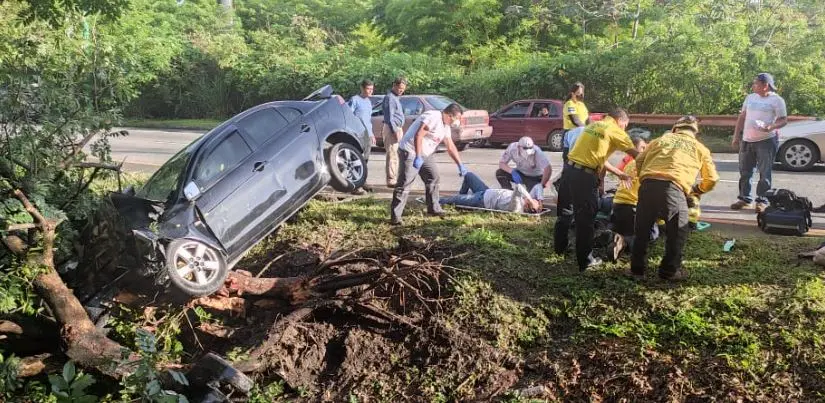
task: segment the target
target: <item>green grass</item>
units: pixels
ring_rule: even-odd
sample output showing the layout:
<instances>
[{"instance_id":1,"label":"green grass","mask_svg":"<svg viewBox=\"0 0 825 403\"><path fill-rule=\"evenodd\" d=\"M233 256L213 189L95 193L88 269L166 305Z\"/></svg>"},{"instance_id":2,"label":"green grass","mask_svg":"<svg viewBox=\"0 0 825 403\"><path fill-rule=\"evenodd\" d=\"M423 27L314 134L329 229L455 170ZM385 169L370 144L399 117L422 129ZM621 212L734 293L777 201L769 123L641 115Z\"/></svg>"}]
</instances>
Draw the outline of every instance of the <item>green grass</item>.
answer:
<instances>
[{"instance_id":1,"label":"green grass","mask_svg":"<svg viewBox=\"0 0 825 403\"><path fill-rule=\"evenodd\" d=\"M224 121L221 120L211 119L125 119L123 125L127 127L141 128L164 129L200 130L209 130L217 126Z\"/></svg>"},{"instance_id":2,"label":"green grass","mask_svg":"<svg viewBox=\"0 0 825 403\"><path fill-rule=\"evenodd\" d=\"M454 300L444 319L484 342L522 359L521 384L546 384L560 400L612 399L630 396L632 400L708 399L821 400L825 384L825 281L821 270L808 261L797 262L796 253L816 246L817 238L739 236L732 253L721 251L726 235L714 232L692 233L685 252L684 266L692 275L681 285L659 281L654 270L662 256L662 242L653 247L647 279L637 283L621 275L629 266L627 260L581 274L571 260L552 254L553 219L537 219L505 214L453 214L442 220L426 217L415 201L408 207L403 228L389 226L387 203L368 199L345 203L312 202L293 223L285 225L278 236L259 245L252 255L263 253L276 241L328 245L340 250L394 248L399 234L452 247L459 257L449 263L459 269Z\"/></svg>"}]
</instances>

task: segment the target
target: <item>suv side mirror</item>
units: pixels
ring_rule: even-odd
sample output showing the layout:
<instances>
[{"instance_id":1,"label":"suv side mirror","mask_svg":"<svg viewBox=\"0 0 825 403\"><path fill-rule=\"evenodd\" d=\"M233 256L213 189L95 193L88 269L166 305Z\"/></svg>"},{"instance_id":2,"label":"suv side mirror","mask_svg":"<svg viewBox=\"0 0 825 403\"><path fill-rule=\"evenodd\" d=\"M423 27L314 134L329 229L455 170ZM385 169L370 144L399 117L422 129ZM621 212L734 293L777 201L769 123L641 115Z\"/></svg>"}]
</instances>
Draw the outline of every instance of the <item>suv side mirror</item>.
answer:
<instances>
[{"instance_id":1,"label":"suv side mirror","mask_svg":"<svg viewBox=\"0 0 825 403\"><path fill-rule=\"evenodd\" d=\"M129 196L135 196L136 192L134 187L135 186L131 185L125 188L122 193Z\"/></svg>"},{"instance_id":2,"label":"suv side mirror","mask_svg":"<svg viewBox=\"0 0 825 403\"><path fill-rule=\"evenodd\" d=\"M187 200L192 201L196 200L200 195L200 191L197 185L192 181L187 183L184 189L184 195Z\"/></svg>"}]
</instances>

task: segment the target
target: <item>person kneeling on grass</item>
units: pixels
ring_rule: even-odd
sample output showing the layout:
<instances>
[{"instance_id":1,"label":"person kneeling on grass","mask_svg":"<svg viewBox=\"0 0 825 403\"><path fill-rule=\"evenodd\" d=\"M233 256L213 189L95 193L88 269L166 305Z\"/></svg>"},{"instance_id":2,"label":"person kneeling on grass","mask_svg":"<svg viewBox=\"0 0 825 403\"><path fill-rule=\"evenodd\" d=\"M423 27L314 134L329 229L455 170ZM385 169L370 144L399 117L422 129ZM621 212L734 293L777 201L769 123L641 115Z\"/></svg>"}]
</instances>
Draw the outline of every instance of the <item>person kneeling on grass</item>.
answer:
<instances>
[{"instance_id":1,"label":"person kneeling on grass","mask_svg":"<svg viewBox=\"0 0 825 403\"><path fill-rule=\"evenodd\" d=\"M610 259L615 262L624 251L632 250L635 232L636 206L638 201L639 181L635 160L631 158L621 169L630 177L630 183L620 182L612 202L611 220L613 235ZM642 154L647 148L647 141L640 137L634 137L632 140L637 151ZM654 225L651 229L651 241L658 239L658 226Z\"/></svg>"},{"instance_id":2,"label":"person kneeling on grass","mask_svg":"<svg viewBox=\"0 0 825 403\"><path fill-rule=\"evenodd\" d=\"M449 197L443 197L438 200L441 205L451 205L491 209L505 212L528 213L537 213L542 211L542 197L539 192L541 185L536 185L531 195L522 184L515 184L515 190L490 188L475 174L470 172L465 175L458 195Z\"/></svg>"}]
</instances>

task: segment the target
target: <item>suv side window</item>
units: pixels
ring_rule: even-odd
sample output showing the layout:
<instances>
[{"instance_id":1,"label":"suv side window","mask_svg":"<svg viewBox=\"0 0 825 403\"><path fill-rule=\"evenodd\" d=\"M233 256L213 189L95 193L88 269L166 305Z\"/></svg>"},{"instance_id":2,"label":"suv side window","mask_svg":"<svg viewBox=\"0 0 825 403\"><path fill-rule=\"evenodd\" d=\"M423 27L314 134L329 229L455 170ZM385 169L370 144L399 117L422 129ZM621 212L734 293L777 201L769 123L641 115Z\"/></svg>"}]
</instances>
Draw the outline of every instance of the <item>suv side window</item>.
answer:
<instances>
[{"instance_id":1,"label":"suv side window","mask_svg":"<svg viewBox=\"0 0 825 403\"><path fill-rule=\"evenodd\" d=\"M201 157L194 171L193 180L196 181L201 189L205 189L236 167L247 157L252 153L252 150L237 130L230 133L206 154Z\"/></svg>"},{"instance_id":2,"label":"suv side window","mask_svg":"<svg viewBox=\"0 0 825 403\"><path fill-rule=\"evenodd\" d=\"M505 118L518 118L525 117L530 103L518 103L506 109L498 115Z\"/></svg>"},{"instance_id":3,"label":"suv side window","mask_svg":"<svg viewBox=\"0 0 825 403\"><path fill-rule=\"evenodd\" d=\"M421 101L417 98L401 98L400 101L405 116L416 115L420 115L423 111L423 105Z\"/></svg>"},{"instance_id":4,"label":"suv side window","mask_svg":"<svg viewBox=\"0 0 825 403\"><path fill-rule=\"evenodd\" d=\"M266 108L255 112L245 117L236 124L243 129L259 144L264 144L274 137L272 136L287 124L287 120L280 114L272 108Z\"/></svg>"},{"instance_id":5,"label":"suv side window","mask_svg":"<svg viewBox=\"0 0 825 403\"><path fill-rule=\"evenodd\" d=\"M290 123L302 116L302 113L298 110L294 108L288 107L280 107L276 110L286 119L287 123Z\"/></svg>"}]
</instances>

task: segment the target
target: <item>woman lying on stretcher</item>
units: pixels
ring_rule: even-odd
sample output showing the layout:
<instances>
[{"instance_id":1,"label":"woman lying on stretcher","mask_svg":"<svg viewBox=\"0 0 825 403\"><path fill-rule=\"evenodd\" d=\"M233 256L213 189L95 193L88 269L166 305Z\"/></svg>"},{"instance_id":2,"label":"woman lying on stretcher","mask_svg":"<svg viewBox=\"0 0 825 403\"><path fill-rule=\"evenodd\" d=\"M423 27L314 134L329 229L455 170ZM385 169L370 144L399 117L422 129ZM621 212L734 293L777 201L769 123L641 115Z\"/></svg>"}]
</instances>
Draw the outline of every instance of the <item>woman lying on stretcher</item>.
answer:
<instances>
[{"instance_id":1,"label":"woman lying on stretcher","mask_svg":"<svg viewBox=\"0 0 825 403\"><path fill-rule=\"evenodd\" d=\"M523 184L515 184L514 190L504 189L491 189L475 174L470 172L465 175L458 195L449 197L443 197L438 201L442 205L451 205L496 210L505 212L528 213L538 213L542 211L543 189L537 184L529 194Z\"/></svg>"}]
</instances>

